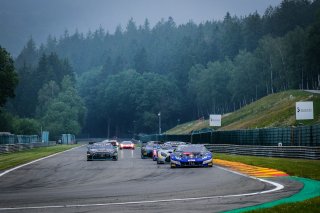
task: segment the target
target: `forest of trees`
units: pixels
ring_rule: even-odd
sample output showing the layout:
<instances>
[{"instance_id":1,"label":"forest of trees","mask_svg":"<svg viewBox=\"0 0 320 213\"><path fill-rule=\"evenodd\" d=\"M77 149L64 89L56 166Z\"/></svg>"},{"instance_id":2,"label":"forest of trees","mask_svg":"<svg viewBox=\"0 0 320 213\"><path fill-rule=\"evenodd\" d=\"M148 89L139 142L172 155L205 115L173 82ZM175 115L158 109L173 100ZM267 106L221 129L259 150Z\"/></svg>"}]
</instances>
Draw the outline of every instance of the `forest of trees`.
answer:
<instances>
[{"instance_id":1,"label":"forest of trees","mask_svg":"<svg viewBox=\"0 0 320 213\"><path fill-rule=\"evenodd\" d=\"M172 17L160 21L152 28L147 19L142 26L137 26L133 19L129 20L124 30L120 25L112 35L101 28L86 34L75 32L70 34L67 30L59 39L49 35L47 42L37 47L32 37L15 61L15 65L19 78L19 83L16 89L16 97L7 103L5 111L25 119L33 119L45 128L51 129L58 135L64 128L73 133L95 136L126 136L138 133L156 133L158 126L158 113L161 112L162 126L165 131L178 123L205 117L212 113L225 113L233 111L262 97L269 94L290 89L318 89L320 85L320 0L313 1L305 0L285 0L277 7L269 7L262 16L256 13L241 17L231 16L228 12L222 21L207 21L198 25L192 22L177 26Z\"/></svg>"}]
</instances>

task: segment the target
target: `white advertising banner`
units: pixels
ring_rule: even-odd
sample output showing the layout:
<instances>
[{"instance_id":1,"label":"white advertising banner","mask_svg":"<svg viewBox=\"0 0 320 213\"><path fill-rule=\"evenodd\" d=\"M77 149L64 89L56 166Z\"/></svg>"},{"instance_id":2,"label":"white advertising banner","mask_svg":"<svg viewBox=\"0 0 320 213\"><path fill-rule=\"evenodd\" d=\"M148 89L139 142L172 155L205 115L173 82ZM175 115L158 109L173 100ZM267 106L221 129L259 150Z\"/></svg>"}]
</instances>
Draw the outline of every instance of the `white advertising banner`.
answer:
<instances>
[{"instance_id":1,"label":"white advertising banner","mask_svg":"<svg viewBox=\"0 0 320 213\"><path fill-rule=\"evenodd\" d=\"M309 120L314 119L313 106L313 102L311 101L309 102L296 102L296 120Z\"/></svg>"},{"instance_id":2,"label":"white advertising banner","mask_svg":"<svg viewBox=\"0 0 320 213\"><path fill-rule=\"evenodd\" d=\"M223 116L219 115L212 115L214 114L210 115L209 124L211 126L221 126L221 117Z\"/></svg>"}]
</instances>

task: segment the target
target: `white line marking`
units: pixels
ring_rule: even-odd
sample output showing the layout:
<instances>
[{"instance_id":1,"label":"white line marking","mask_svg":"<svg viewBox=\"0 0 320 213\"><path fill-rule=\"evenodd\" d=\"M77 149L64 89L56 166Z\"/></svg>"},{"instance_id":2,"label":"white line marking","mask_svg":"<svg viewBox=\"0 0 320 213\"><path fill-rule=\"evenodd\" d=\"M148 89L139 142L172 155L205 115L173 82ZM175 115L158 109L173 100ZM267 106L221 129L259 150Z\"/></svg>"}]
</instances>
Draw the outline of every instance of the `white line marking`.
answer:
<instances>
[{"instance_id":1,"label":"white line marking","mask_svg":"<svg viewBox=\"0 0 320 213\"><path fill-rule=\"evenodd\" d=\"M216 167L229 172L234 173L238 175L244 176L248 178L254 179L255 180L259 180L259 181L268 183L275 186L276 188L269 190L259 192L261 193L257 192L256 194L263 194L272 192L280 190L284 188L285 187L281 184L271 181L260 178L255 177L246 175L247 174L244 174L234 171L218 166L216 166Z\"/></svg>"},{"instance_id":2,"label":"white line marking","mask_svg":"<svg viewBox=\"0 0 320 213\"><path fill-rule=\"evenodd\" d=\"M0 208L0 211L17 210L39 209L61 208L65 208L86 207L107 206L124 205L145 204L154 203L169 202L186 201L201 200L219 198L241 197L247 196L251 196L269 193L273 192L278 191L284 188L284 186L278 183L271 181L259 178L253 177L233 171L217 166L215 166L226 171L234 173L243 176L253 179L268 183L275 186L275 188L268 190L244 194L226 195L215 196L203 197L180 198L175 199L159 200L139 201L127 202L111 203L89 204L66 205L46 206L40 206L22 207Z\"/></svg>"},{"instance_id":3,"label":"white line marking","mask_svg":"<svg viewBox=\"0 0 320 213\"><path fill-rule=\"evenodd\" d=\"M75 147L71 149L56 153L42 158L26 163L15 167L5 171L1 173L0 172L0 177L4 176L4 175L9 173L13 171L23 167L37 162L43 160L57 155L60 154L70 151L74 149L82 147L83 146L78 146L80 147Z\"/></svg>"}]
</instances>

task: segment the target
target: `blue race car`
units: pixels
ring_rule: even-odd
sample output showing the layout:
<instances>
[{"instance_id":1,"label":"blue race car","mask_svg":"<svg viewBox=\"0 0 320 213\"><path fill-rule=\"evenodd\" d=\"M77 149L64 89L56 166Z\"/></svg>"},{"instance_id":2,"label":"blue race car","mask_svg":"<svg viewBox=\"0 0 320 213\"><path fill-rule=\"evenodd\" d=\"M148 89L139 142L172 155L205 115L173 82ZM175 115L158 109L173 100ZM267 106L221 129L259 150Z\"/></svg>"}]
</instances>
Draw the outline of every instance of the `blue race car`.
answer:
<instances>
[{"instance_id":1,"label":"blue race car","mask_svg":"<svg viewBox=\"0 0 320 213\"><path fill-rule=\"evenodd\" d=\"M207 150L205 146L203 145L181 145L176 148L176 149L170 156L170 162L171 168L182 167L212 167L213 163L212 162L213 156L211 152Z\"/></svg>"}]
</instances>

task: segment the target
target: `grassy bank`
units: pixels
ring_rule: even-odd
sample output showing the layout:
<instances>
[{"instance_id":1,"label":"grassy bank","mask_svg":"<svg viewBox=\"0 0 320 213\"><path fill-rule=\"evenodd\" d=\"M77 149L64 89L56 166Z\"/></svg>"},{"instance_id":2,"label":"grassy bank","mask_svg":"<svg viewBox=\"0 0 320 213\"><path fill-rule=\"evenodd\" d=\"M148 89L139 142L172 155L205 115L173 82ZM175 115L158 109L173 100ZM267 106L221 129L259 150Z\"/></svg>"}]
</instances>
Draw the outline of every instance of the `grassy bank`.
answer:
<instances>
[{"instance_id":1,"label":"grassy bank","mask_svg":"<svg viewBox=\"0 0 320 213\"><path fill-rule=\"evenodd\" d=\"M240 109L222 116L222 127L218 130L225 130L246 129L272 127L285 127L295 125L301 123L304 125L310 125L320 123L320 95L298 90L288 90L290 91L281 92L269 95L247 105ZM208 120L197 120L182 124L181 124L165 132L167 134L187 134L194 130L198 130L206 128L210 128ZM295 103L299 101L313 101L314 107L314 119L312 120L296 121L295 116Z\"/></svg>"},{"instance_id":2,"label":"grassy bank","mask_svg":"<svg viewBox=\"0 0 320 213\"><path fill-rule=\"evenodd\" d=\"M274 158L249 156L222 154L215 153L215 158L232 161L241 162L250 165L259 166L263 167L276 169L285 172L291 176L295 176L313 179L316 180L320 180L320 161L318 160L293 159L283 158Z\"/></svg>"},{"instance_id":3,"label":"grassy bank","mask_svg":"<svg viewBox=\"0 0 320 213\"><path fill-rule=\"evenodd\" d=\"M319 212L320 208L319 203L320 205L320 197L316 197L316 198L311 199L300 202L291 203L289 204L285 204L277 206L271 208L258 210L252 211L248 211L248 213L250 212L251 213L255 212L256 213L272 213L276 212L278 213L299 212L303 213L310 212L310 213Z\"/></svg>"},{"instance_id":4,"label":"grassy bank","mask_svg":"<svg viewBox=\"0 0 320 213\"><path fill-rule=\"evenodd\" d=\"M35 148L27 150L11 153L5 154L1 154L0 157L0 170L5 170L25 163L44 157L48 156L52 154L64 151L80 145L78 144L74 145L61 145L46 147Z\"/></svg>"},{"instance_id":5,"label":"grassy bank","mask_svg":"<svg viewBox=\"0 0 320 213\"><path fill-rule=\"evenodd\" d=\"M244 163L250 165L276 169L282 171L283 171L292 176L296 176L301 177L308 178L316 180L320 180L320 160L291 159L283 158L273 158L263 157L247 156L224 154L215 153L215 158L219 159L232 161ZM270 213L277 212L281 213L296 212L320 212L320 197L315 197L317 198L309 199L304 201L281 205L270 208L257 210L248 212L263 213Z\"/></svg>"}]
</instances>

